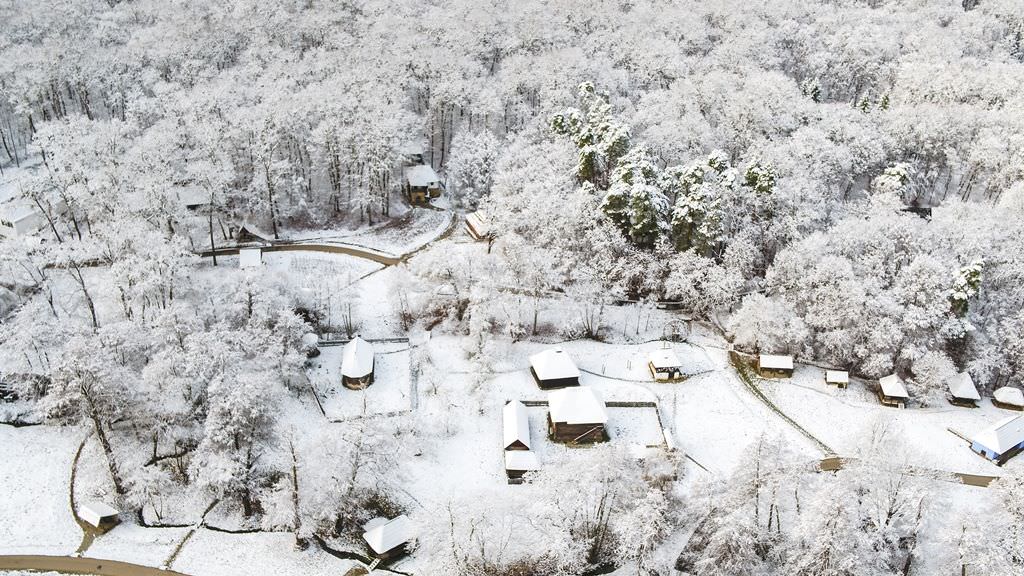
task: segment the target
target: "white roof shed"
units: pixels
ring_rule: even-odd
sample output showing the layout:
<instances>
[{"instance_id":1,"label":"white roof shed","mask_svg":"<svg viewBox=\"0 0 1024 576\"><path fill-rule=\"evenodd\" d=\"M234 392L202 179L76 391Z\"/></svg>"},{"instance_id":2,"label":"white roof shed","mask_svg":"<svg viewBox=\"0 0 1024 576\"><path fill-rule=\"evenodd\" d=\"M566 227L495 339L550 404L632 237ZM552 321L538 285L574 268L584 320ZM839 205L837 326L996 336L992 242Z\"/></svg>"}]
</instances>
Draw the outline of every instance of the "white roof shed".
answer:
<instances>
[{"instance_id":1,"label":"white roof shed","mask_svg":"<svg viewBox=\"0 0 1024 576\"><path fill-rule=\"evenodd\" d=\"M571 424L606 424L608 416L605 404L597 392L589 387L581 386L562 389L549 393L549 410L552 422Z\"/></svg>"},{"instance_id":2,"label":"white roof shed","mask_svg":"<svg viewBox=\"0 0 1024 576\"><path fill-rule=\"evenodd\" d=\"M1001 455L1024 442L1024 416L1012 416L999 421L975 435L972 439L972 443L979 445Z\"/></svg>"},{"instance_id":3,"label":"white roof shed","mask_svg":"<svg viewBox=\"0 0 1024 576\"><path fill-rule=\"evenodd\" d=\"M580 373L570 355L559 348L554 349L549 349L529 357L529 362L539 380L555 380L571 378L579 378Z\"/></svg>"},{"instance_id":4,"label":"white roof shed","mask_svg":"<svg viewBox=\"0 0 1024 576\"><path fill-rule=\"evenodd\" d=\"M519 441L527 449L531 449L530 435L527 410L526 406L519 401L514 400L505 404L503 408L503 427L504 449L508 450L513 445Z\"/></svg>"},{"instance_id":5,"label":"white roof shed","mask_svg":"<svg viewBox=\"0 0 1024 576\"><path fill-rule=\"evenodd\" d=\"M663 348L652 351L649 355L649 362L653 365L655 369L680 368L681 367L681 363L678 357L671 348Z\"/></svg>"},{"instance_id":6,"label":"white roof shed","mask_svg":"<svg viewBox=\"0 0 1024 576\"><path fill-rule=\"evenodd\" d=\"M781 355L761 354L759 357L759 366L764 369L783 370L794 370L794 358L790 355Z\"/></svg>"},{"instance_id":7,"label":"white roof shed","mask_svg":"<svg viewBox=\"0 0 1024 576\"><path fill-rule=\"evenodd\" d=\"M529 450L509 450L504 452L505 471L524 472L539 470L541 467L538 459L535 453Z\"/></svg>"},{"instance_id":8,"label":"white roof shed","mask_svg":"<svg viewBox=\"0 0 1024 576\"><path fill-rule=\"evenodd\" d=\"M954 398L967 400L980 401L981 397L977 390L972 378L968 372L963 372L952 377L948 382L948 386L950 393Z\"/></svg>"},{"instance_id":9,"label":"white roof shed","mask_svg":"<svg viewBox=\"0 0 1024 576\"><path fill-rule=\"evenodd\" d=\"M385 554L396 548L405 544L415 538L415 529L410 519L403 514L393 519L382 523L378 523L364 532L363 537L372 550L377 554Z\"/></svg>"},{"instance_id":10,"label":"white roof shed","mask_svg":"<svg viewBox=\"0 0 1024 576\"><path fill-rule=\"evenodd\" d=\"M102 502L90 502L82 505L79 510L79 516L86 522L95 527L99 528L104 520L108 520L112 518L116 518L119 514L118 510Z\"/></svg>"},{"instance_id":11,"label":"white roof shed","mask_svg":"<svg viewBox=\"0 0 1024 576\"><path fill-rule=\"evenodd\" d=\"M342 354L342 364L341 369L343 377L352 378L364 378L373 372L374 362L374 354L372 345L359 337L357 336L344 346Z\"/></svg>"},{"instance_id":12,"label":"white roof shed","mask_svg":"<svg viewBox=\"0 0 1024 576\"><path fill-rule=\"evenodd\" d=\"M994 397L996 401L1013 406L1024 406L1024 392L1016 388L1005 386L994 391Z\"/></svg>"},{"instance_id":13,"label":"white roof shed","mask_svg":"<svg viewBox=\"0 0 1024 576\"><path fill-rule=\"evenodd\" d=\"M239 264L241 268L247 268L258 267L263 264L262 257L262 248L244 248L239 250Z\"/></svg>"},{"instance_id":14,"label":"white roof shed","mask_svg":"<svg viewBox=\"0 0 1024 576\"><path fill-rule=\"evenodd\" d=\"M409 186L416 187L430 187L440 185L440 179L437 174L430 166L424 165L418 165L405 168L405 179Z\"/></svg>"},{"instance_id":15,"label":"white roof shed","mask_svg":"<svg viewBox=\"0 0 1024 576\"><path fill-rule=\"evenodd\" d=\"M847 371L835 370L826 370L825 377L826 383L833 384L849 384L849 374Z\"/></svg>"},{"instance_id":16,"label":"white roof shed","mask_svg":"<svg viewBox=\"0 0 1024 576\"><path fill-rule=\"evenodd\" d=\"M879 384L884 395L888 397L897 398L901 398L908 399L909 395L901 379L895 374L893 374L879 379Z\"/></svg>"}]
</instances>

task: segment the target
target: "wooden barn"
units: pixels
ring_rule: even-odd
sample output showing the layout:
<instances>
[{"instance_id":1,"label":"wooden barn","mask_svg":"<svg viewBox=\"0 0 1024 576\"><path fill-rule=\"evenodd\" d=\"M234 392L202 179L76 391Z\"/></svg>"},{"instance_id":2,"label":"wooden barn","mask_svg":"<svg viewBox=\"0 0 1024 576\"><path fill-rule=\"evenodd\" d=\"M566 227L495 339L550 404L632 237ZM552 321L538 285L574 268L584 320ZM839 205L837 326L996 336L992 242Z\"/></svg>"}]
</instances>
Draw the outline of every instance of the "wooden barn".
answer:
<instances>
[{"instance_id":1,"label":"wooden barn","mask_svg":"<svg viewBox=\"0 0 1024 576\"><path fill-rule=\"evenodd\" d=\"M760 354L758 360L758 372L761 377L768 378L789 378L793 375L794 369L794 358L790 355L780 355Z\"/></svg>"},{"instance_id":2,"label":"wooden barn","mask_svg":"<svg viewBox=\"0 0 1024 576\"><path fill-rule=\"evenodd\" d=\"M528 416L526 406L521 402L513 400L506 403L503 409L503 430L504 450L522 451L531 449Z\"/></svg>"},{"instance_id":3,"label":"wooden barn","mask_svg":"<svg viewBox=\"0 0 1024 576\"><path fill-rule=\"evenodd\" d=\"M541 389L549 389L579 386L580 373L570 355L559 348L545 350L529 358L531 374Z\"/></svg>"},{"instance_id":4,"label":"wooden barn","mask_svg":"<svg viewBox=\"0 0 1024 576\"><path fill-rule=\"evenodd\" d=\"M523 482L523 478L526 473L538 470L540 469L540 464L535 452L528 450L505 450L504 457L505 469L509 484L519 484Z\"/></svg>"},{"instance_id":5,"label":"wooden barn","mask_svg":"<svg viewBox=\"0 0 1024 576\"><path fill-rule=\"evenodd\" d=\"M849 381L849 374L847 371L839 370L825 370L825 381L826 385L832 385L844 389L848 387Z\"/></svg>"},{"instance_id":6,"label":"wooden barn","mask_svg":"<svg viewBox=\"0 0 1024 576\"><path fill-rule=\"evenodd\" d=\"M549 434L554 441L572 444L583 444L601 442L608 439L605 428L608 418L605 404L596 391L589 387L571 387L549 393L549 409L548 420Z\"/></svg>"},{"instance_id":7,"label":"wooden barn","mask_svg":"<svg viewBox=\"0 0 1024 576\"><path fill-rule=\"evenodd\" d=\"M415 539L415 528L410 519L404 514L390 520L379 518L372 520L365 525L363 538L376 557L386 560L404 555L407 551L407 545Z\"/></svg>"},{"instance_id":8,"label":"wooden barn","mask_svg":"<svg viewBox=\"0 0 1024 576\"><path fill-rule=\"evenodd\" d=\"M878 396L880 401L883 405L901 408L905 408L909 395L902 380L895 374L881 378L878 382Z\"/></svg>"},{"instance_id":9,"label":"wooden barn","mask_svg":"<svg viewBox=\"0 0 1024 576\"><path fill-rule=\"evenodd\" d=\"M342 384L347 388L355 390L365 389L374 382L374 352L371 344L357 336L344 346L342 354Z\"/></svg>"},{"instance_id":10,"label":"wooden barn","mask_svg":"<svg viewBox=\"0 0 1024 576\"><path fill-rule=\"evenodd\" d=\"M437 174L429 165L417 165L404 168L404 187L410 204L426 204L431 199L439 197L443 191L443 185Z\"/></svg>"},{"instance_id":11,"label":"wooden barn","mask_svg":"<svg viewBox=\"0 0 1024 576\"><path fill-rule=\"evenodd\" d=\"M1024 392L1017 388L1007 386L994 390L993 397L992 403L997 407L1005 409L1020 411L1024 411Z\"/></svg>"},{"instance_id":12,"label":"wooden barn","mask_svg":"<svg viewBox=\"0 0 1024 576\"><path fill-rule=\"evenodd\" d=\"M1024 416L1012 416L997 422L980 432L971 439L971 449L977 453L1001 466L1015 455L1024 450Z\"/></svg>"},{"instance_id":13,"label":"wooden barn","mask_svg":"<svg viewBox=\"0 0 1024 576\"><path fill-rule=\"evenodd\" d=\"M650 353L648 359L648 366L655 381L666 382L681 380L684 378L681 362L675 353L671 348L661 348Z\"/></svg>"},{"instance_id":14,"label":"wooden barn","mask_svg":"<svg viewBox=\"0 0 1024 576\"><path fill-rule=\"evenodd\" d=\"M81 519L98 530L105 532L108 531L120 522L119 511L112 507L102 502L90 502L82 505L79 510L79 515Z\"/></svg>"},{"instance_id":15,"label":"wooden barn","mask_svg":"<svg viewBox=\"0 0 1024 576\"><path fill-rule=\"evenodd\" d=\"M981 398L970 374L965 371L950 378L947 384L949 392L949 401L954 405L966 407L976 407Z\"/></svg>"}]
</instances>

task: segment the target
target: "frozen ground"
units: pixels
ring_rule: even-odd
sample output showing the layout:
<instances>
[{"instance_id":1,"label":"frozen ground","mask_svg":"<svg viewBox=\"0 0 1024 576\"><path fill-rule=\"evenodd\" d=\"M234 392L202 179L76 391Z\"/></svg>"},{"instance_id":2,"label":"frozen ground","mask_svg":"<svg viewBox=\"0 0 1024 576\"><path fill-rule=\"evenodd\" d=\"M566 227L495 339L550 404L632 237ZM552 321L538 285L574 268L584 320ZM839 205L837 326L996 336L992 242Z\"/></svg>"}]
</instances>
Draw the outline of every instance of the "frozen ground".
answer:
<instances>
[{"instance_id":1,"label":"frozen ground","mask_svg":"<svg viewBox=\"0 0 1024 576\"><path fill-rule=\"evenodd\" d=\"M282 239L315 241L333 243L340 243L383 251L397 256L419 248L438 236L447 228L451 221L451 212L417 207L411 209L400 217L386 222L351 230L347 228L322 230L287 230L282 233Z\"/></svg>"},{"instance_id":2,"label":"frozen ground","mask_svg":"<svg viewBox=\"0 0 1024 576\"><path fill-rule=\"evenodd\" d=\"M75 551L83 535L71 512L69 485L72 461L85 432L77 428L61 428L49 426L37 426L18 428L0 425L0 445L3 456L0 470L0 554L69 554Z\"/></svg>"},{"instance_id":3,"label":"frozen ground","mask_svg":"<svg viewBox=\"0 0 1024 576\"><path fill-rule=\"evenodd\" d=\"M195 576L250 576L257 574L280 576L307 576L313 574L343 574L354 565L351 561L339 559L313 548L307 551L297 551L294 546L294 536L287 533L228 534L205 529L201 529L195 533L171 566L175 570Z\"/></svg>"}]
</instances>

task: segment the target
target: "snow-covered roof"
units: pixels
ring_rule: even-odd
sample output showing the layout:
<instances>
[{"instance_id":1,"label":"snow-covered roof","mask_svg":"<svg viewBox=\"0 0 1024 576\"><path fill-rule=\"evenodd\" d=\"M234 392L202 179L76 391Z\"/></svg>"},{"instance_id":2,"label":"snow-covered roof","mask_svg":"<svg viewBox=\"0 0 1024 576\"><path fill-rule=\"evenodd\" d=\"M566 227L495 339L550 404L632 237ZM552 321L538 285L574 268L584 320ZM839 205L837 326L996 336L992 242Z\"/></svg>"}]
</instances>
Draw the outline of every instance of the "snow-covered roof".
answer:
<instances>
[{"instance_id":1,"label":"snow-covered roof","mask_svg":"<svg viewBox=\"0 0 1024 576\"><path fill-rule=\"evenodd\" d=\"M509 471L532 471L540 469L540 464L535 452L528 450L509 450L504 452L505 469Z\"/></svg>"},{"instance_id":2,"label":"snow-covered roof","mask_svg":"<svg viewBox=\"0 0 1024 576\"><path fill-rule=\"evenodd\" d=\"M981 431L972 438L972 442L976 443L997 453L1002 454L1024 441L1024 416L1011 416L997 422L993 425Z\"/></svg>"},{"instance_id":3,"label":"snow-covered roof","mask_svg":"<svg viewBox=\"0 0 1024 576\"><path fill-rule=\"evenodd\" d=\"M849 375L847 371L833 370L826 370L825 377L827 383L834 383L849 384Z\"/></svg>"},{"instance_id":4,"label":"snow-covered roof","mask_svg":"<svg viewBox=\"0 0 1024 576\"><path fill-rule=\"evenodd\" d=\"M405 168L405 178L408 184L414 187L428 187L434 185L439 184L440 180L436 172L430 166L424 165L417 165Z\"/></svg>"},{"instance_id":5,"label":"snow-covered roof","mask_svg":"<svg viewBox=\"0 0 1024 576\"><path fill-rule=\"evenodd\" d=\"M792 370L794 367L794 360L792 355L781 355L761 354L759 358L759 366L763 368L781 370Z\"/></svg>"},{"instance_id":6,"label":"snow-covered roof","mask_svg":"<svg viewBox=\"0 0 1024 576\"><path fill-rule=\"evenodd\" d=\"M374 363L374 355L372 345L359 337L357 336L344 346L342 356L342 375L349 378L362 378L368 375L373 371Z\"/></svg>"},{"instance_id":7,"label":"snow-covered roof","mask_svg":"<svg viewBox=\"0 0 1024 576\"><path fill-rule=\"evenodd\" d=\"M503 409L503 428L504 448L506 449L517 441L521 442L527 449L531 448L527 410L525 406L521 402L513 400L507 403Z\"/></svg>"},{"instance_id":8,"label":"snow-covered roof","mask_svg":"<svg viewBox=\"0 0 1024 576\"><path fill-rule=\"evenodd\" d=\"M652 351L649 355L649 360L655 369L666 368L677 368L681 367L681 362L672 349L668 348L663 348Z\"/></svg>"},{"instance_id":9,"label":"snow-covered roof","mask_svg":"<svg viewBox=\"0 0 1024 576\"><path fill-rule=\"evenodd\" d=\"M377 554L384 554L412 540L415 536L415 529L410 519L403 514L385 523L382 523L364 532L363 537L372 550Z\"/></svg>"},{"instance_id":10,"label":"snow-covered roof","mask_svg":"<svg viewBox=\"0 0 1024 576\"><path fill-rule=\"evenodd\" d=\"M478 236L483 237L487 236L490 233L488 220L485 214L481 211L477 211L466 215L466 222Z\"/></svg>"},{"instance_id":11,"label":"snow-covered roof","mask_svg":"<svg viewBox=\"0 0 1024 576\"><path fill-rule=\"evenodd\" d=\"M529 362L539 380L553 380L569 378L578 378L580 373L570 355L559 348L543 351L530 357Z\"/></svg>"},{"instance_id":12,"label":"snow-covered roof","mask_svg":"<svg viewBox=\"0 0 1024 576\"><path fill-rule=\"evenodd\" d=\"M178 190L177 195L180 203L184 206L196 206L208 204L210 200L210 195L202 188L198 186L187 186Z\"/></svg>"},{"instance_id":13,"label":"snow-covered roof","mask_svg":"<svg viewBox=\"0 0 1024 576\"><path fill-rule=\"evenodd\" d=\"M1016 388L1006 386L995 390L994 393L994 398L1001 403L1016 406L1024 406L1024 392Z\"/></svg>"},{"instance_id":14,"label":"snow-covered roof","mask_svg":"<svg viewBox=\"0 0 1024 576\"><path fill-rule=\"evenodd\" d=\"M262 265L262 248L244 248L239 250L239 263L241 268L258 267Z\"/></svg>"},{"instance_id":15,"label":"snow-covered roof","mask_svg":"<svg viewBox=\"0 0 1024 576\"><path fill-rule=\"evenodd\" d=\"M85 521L94 526L99 527L103 519L116 516L120 513L118 510L102 502L89 502L82 505L79 510L79 516Z\"/></svg>"},{"instance_id":16,"label":"snow-covered roof","mask_svg":"<svg viewBox=\"0 0 1024 576\"><path fill-rule=\"evenodd\" d=\"M12 222L17 222L26 218L36 215L38 211L37 207L29 201L23 200L13 200L0 206L0 218Z\"/></svg>"},{"instance_id":17,"label":"snow-covered roof","mask_svg":"<svg viewBox=\"0 0 1024 576\"><path fill-rule=\"evenodd\" d=\"M319 336L316 334L311 332L303 335L301 339L301 344L305 347L309 348L317 346L319 343Z\"/></svg>"},{"instance_id":18,"label":"snow-covered roof","mask_svg":"<svg viewBox=\"0 0 1024 576\"><path fill-rule=\"evenodd\" d=\"M968 372L963 372L952 377L948 382L949 391L954 398L979 401L981 398L971 377Z\"/></svg>"},{"instance_id":19,"label":"snow-covered roof","mask_svg":"<svg viewBox=\"0 0 1024 576\"><path fill-rule=\"evenodd\" d=\"M608 418L606 407L598 393L590 387L582 386L562 389L549 393L549 408L551 420L555 422L570 424L603 424L607 422Z\"/></svg>"},{"instance_id":20,"label":"snow-covered roof","mask_svg":"<svg viewBox=\"0 0 1024 576\"><path fill-rule=\"evenodd\" d=\"M889 397L898 398L909 398L909 395L901 379L895 374L893 374L879 379L879 384L884 395Z\"/></svg>"}]
</instances>

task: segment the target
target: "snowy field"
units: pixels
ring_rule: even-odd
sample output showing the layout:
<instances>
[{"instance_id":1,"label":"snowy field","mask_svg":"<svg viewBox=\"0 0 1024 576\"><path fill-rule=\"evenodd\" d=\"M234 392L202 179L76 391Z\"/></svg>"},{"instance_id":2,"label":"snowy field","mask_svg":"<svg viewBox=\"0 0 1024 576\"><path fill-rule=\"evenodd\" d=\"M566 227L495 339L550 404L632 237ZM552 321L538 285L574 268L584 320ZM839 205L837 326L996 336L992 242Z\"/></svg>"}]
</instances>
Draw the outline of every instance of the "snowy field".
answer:
<instances>
[{"instance_id":1,"label":"snowy field","mask_svg":"<svg viewBox=\"0 0 1024 576\"><path fill-rule=\"evenodd\" d=\"M413 403L409 345L405 343L393 343L373 342L374 352L374 382L364 390L350 390L341 384L341 362L343 346L321 346L321 355L311 360L309 378L321 401L326 417L330 420L345 420L367 415L376 415L411 411Z\"/></svg>"},{"instance_id":2,"label":"snowy field","mask_svg":"<svg viewBox=\"0 0 1024 576\"><path fill-rule=\"evenodd\" d=\"M410 209L404 214L392 220L370 226L354 229L346 228L319 230L286 230L282 235L282 239L337 243L373 249L397 256L404 254L421 247L440 235L451 223L451 212L417 207Z\"/></svg>"}]
</instances>

